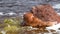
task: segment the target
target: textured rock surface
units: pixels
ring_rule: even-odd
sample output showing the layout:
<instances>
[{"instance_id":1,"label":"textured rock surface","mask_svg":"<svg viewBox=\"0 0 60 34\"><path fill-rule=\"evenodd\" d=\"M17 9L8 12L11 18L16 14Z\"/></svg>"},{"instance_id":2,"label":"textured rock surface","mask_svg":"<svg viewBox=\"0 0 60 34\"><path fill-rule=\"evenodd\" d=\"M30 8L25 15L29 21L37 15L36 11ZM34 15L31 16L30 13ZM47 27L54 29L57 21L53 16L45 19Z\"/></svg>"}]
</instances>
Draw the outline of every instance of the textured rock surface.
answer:
<instances>
[{"instance_id":1,"label":"textured rock surface","mask_svg":"<svg viewBox=\"0 0 60 34\"><path fill-rule=\"evenodd\" d=\"M33 9L31 11L34 15L35 16L44 21L59 21L58 18L59 20L59 16L52 7L53 6L48 5L50 4L46 5L48 4L42 4L44 5L40 5L33 7Z\"/></svg>"},{"instance_id":2,"label":"textured rock surface","mask_svg":"<svg viewBox=\"0 0 60 34\"><path fill-rule=\"evenodd\" d=\"M54 24L57 24L57 22L59 23L60 22L60 18L59 15L54 11L54 9L51 7L51 5L48 4L42 4L43 5L33 6L32 10L24 15L24 22L25 22L25 25L29 25L29 26L50 26ZM58 21L56 22L56 21Z\"/></svg>"}]
</instances>

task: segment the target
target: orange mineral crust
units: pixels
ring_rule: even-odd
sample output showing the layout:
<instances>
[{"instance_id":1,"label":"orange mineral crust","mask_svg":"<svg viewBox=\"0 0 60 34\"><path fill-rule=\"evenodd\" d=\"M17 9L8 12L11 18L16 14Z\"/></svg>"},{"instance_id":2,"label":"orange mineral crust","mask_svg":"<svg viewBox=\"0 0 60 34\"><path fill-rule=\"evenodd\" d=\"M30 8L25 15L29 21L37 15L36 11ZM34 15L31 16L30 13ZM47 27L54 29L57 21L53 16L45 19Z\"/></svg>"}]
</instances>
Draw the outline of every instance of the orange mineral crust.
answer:
<instances>
[{"instance_id":1,"label":"orange mineral crust","mask_svg":"<svg viewBox=\"0 0 60 34\"><path fill-rule=\"evenodd\" d=\"M31 11L30 9L30 12L26 12L28 13L24 14L23 18L24 17L23 19L25 23L23 24L30 26L37 26L35 27L42 26L53 26L51 25L56 24L60 22L60 17L54 10L51 5L47 4L41 4L43 5L33 6Z\"/></svg>"}]
</instances>

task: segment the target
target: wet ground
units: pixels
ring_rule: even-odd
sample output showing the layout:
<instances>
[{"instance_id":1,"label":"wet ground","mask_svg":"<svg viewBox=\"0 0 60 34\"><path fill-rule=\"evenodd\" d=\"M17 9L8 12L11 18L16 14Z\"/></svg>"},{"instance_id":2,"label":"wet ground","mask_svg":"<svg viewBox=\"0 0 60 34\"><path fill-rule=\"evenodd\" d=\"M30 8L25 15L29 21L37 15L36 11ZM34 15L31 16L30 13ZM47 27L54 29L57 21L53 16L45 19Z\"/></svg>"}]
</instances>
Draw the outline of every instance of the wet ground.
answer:
<instances>
[{"instance_id":1,"label":"wet ground","mask_svg":"<svg viewBox=\"0 0 60 34\"><path fill-rule=\"evenodd\" d=\"M25 12L29 11L32 7L33 6L43 4L51 4L53 7L53 5L56 6L54 5L60 4L60 0L0 0L0 15L3 16L3 15L6 16L10 16L8 15L13 16L19 15L20 16ZM55 10L57 10L56 8Z\"/></svg>"}]
</instances>

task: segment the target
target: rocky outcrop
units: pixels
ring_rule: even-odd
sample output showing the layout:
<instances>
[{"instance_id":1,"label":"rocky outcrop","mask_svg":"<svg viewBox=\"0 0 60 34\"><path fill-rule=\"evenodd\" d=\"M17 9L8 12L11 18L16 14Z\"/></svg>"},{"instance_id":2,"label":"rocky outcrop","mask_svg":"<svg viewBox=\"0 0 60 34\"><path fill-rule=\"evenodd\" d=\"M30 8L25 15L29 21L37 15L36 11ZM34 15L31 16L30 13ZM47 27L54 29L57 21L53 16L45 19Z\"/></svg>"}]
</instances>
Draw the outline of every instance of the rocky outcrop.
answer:
<instances>
[{"instance_id":1,"label":"rocky outcrop","mask_svg":"<svg viewBox=\"0 0 60 34\"><path fill-rule=\"evenodd\" d=\"M26 15L25 13L23 17L25 18L23 18L25 23L23 24L30 26L37 26L35 27L44 26L50 26L54 24L56 24L60 22L60 17L59 16L54 10L51 5L47 4L42 4L44 5L33 6L31 11L30 9L30 12L27 12Z\"/></svg>"}]
</instances>

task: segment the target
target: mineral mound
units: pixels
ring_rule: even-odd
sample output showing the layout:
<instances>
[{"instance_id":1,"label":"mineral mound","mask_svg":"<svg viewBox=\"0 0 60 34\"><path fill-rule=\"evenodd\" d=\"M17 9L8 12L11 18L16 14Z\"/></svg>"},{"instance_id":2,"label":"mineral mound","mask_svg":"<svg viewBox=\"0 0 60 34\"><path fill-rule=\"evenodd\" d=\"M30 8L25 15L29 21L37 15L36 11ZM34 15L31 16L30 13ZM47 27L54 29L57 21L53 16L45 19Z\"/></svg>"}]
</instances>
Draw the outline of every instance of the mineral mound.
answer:
<instances>
[{"instance_id":1,"label":"mineral mound","mask_svg":"<svg viewBox=\"0 0 60 34\"><path fill-rule=\"evenodd\" d=\"M43 26L52 26L54 23L54 25L60 22L60 17L59 16L52 7L51 5L47 4L43 4L41 5L33 6L31 10L25 14L24 14L23 18L24 16L23 21L24 19L24 25L30 26L34 26L38 27Z\"/></svg>"}]
</instances>

